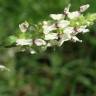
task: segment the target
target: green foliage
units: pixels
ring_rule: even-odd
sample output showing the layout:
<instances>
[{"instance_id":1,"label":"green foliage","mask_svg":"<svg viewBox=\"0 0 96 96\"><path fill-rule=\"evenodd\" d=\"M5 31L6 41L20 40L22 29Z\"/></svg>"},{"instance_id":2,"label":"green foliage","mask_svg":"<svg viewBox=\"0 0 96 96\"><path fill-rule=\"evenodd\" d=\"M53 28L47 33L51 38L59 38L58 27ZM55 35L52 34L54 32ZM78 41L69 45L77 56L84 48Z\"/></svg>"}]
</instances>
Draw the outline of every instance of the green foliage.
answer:
<instances>
[{"instance_id":1,"label":"green foliage","mask_svg":"<svg viewBox=\"0 0 96 96\"><path fill-rule=\"evenodd\" d=\"M79 37L83 39L83 43L77 43L75 44L71 42L67 42L60 48L58 48L54 46L54 48L50 48L45 52L41 52L40 54L32 55L30 53L26 52L18 52L13 48L4 48L0 47L0 64L3 64L11 70L12 71L1 71L0 69L0 96L96 96L96 43L96 23L94 23L94 25L90 27L91 31L92 32L90 32L84 36ZM22 22L23 21L27 20L31 23L37 23L37 22L48 18L48 14L61 12L65 6L69 4L70 3L72 3L72 7L71 10L76 10L80 5L84 4L89 3L91 7L88 10L89 14L93 12L96 12L96 0L14 0L0 0L0 43L6 43L1 41L4 40L10 42L8 46L9 46L15 42L16 37L12 36L8 38L8 41L6 38L11 35L14 34L19 33L18 28L18 24ZM90 16L90 20L92 20L91 18ZM81 16L80 21L82 18ZM85 22L80 22L83 23Z\"/></svg>"}]
</instances>

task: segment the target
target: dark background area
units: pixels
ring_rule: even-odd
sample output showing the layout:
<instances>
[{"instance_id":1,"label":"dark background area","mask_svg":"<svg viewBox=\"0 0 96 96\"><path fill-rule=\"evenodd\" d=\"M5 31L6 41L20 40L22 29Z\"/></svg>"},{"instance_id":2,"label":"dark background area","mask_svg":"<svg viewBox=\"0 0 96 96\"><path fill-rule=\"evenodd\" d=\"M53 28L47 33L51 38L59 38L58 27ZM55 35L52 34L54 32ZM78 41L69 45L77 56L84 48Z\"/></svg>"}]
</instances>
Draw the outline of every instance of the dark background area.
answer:
<instances>
[{"instance_id":1,"label":"dark background area","mask_svg":"<svg viewBox=\"0 0 96 96\"><path fill-rule=\"evenodd\" d=\"M94 23L94 25L90 27L90 32L84 35L79 36L83 41L83 43L79 43L65 42L62 47L58 48L48 48L47 51L40 53L41 54L32 55L27 52L20 52L14 53L15 48L6 48L0 47L0 64L2 64L9 68L12 71L1 71L0 69L0 96L96 96L96 23ZM79 6L85 4L90 4L90 7L86 13L92 13L96 12L96 0L0 0L0 42L5 39L10 35L14 34L19 31L18 30L18 25L22 22L26 20L31 23L35 24L40 21L49 19L49 14L54 13L59 13L63 12L64 7L68 5L70 3L72 4L71 9L71 11L79 9Z\"/></svg>"}]
</instances>

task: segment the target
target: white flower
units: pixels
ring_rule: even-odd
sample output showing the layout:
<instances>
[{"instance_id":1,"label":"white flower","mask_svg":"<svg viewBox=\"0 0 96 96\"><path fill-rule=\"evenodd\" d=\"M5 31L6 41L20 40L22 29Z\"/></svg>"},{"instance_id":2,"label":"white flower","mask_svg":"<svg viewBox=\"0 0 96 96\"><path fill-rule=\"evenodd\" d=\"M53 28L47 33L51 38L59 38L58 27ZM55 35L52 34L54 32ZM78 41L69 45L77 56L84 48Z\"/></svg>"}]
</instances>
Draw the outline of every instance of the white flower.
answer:
<instances>
[{"instance_id":1,"label":"white flower","mask_svg":"<svg viewBox=\"0 0 96 96\"><path fill-rule=\"evenodd\" d=\"M60 33L60 37L59 46L60 46L66 41L71 40L71 35L74 31L74 28L72 27L69 27L65 28L63 33L61 35Z\"/></svg>"},{"instance_id":2,"label":"white flower","mask_svg":"<svg viewBox=\"0 0 96 96\"><path fill-rule=\"evenodd\" d=\"M66 36L70 38L68 39L71 40L75 42L78 41L78 42L82 42L82 40L80 40L74 35L77 35L73 33L76 33L74 29L74 27L69 27L64 30L64 35L65 33L69 36Z\"/></svg>"},{"instance_id":3,"label":"white flower","mask_svg":"<svg viewBox=\"0 0 96 96\"><path fill-rule=\"evenodd\" d=\"M56 26L56 24L55 23L50 25L47 21L44 21L43 24L42 29L43 27L43 32L44 34L48 34L48 33L57 29ZM57 22L57 27L62 28L63 28L67 27L70 23L70 21L66 20L61 20Z\"/></svg>"},{"instance_id":4,"label":"white flower","mask_svg":"<svg viewBox=\"0 0 96 96\"><path fill-rule=\"evenodd\" d=\"M42 29L43 27L43 33L46 34L47 34L51 31L56 30L55 24L50 25L47 21L44 21L43 24Z\"/></svg>"},{"instance_id":5,"label":"white flower","mask_svg":"<svg viewBox=\"0 0 96 96\"><path fill-rule=\"evenodd\" d=\"M59 45L60 46L66 41L71 40L75 42L77 41L82 42L82 40L80 40L72 33L75 33L75 31L73 27L67 27L69 28L65 28L64 33L60 34L60 38Z\"/></svg>"},{"instance_id":6,"label":"white flower","mask_svg":"<svg viewBox=\"0 0 96 96\"><path fill-rule=\"evenodd\" d=\"M90 6L91 5L87 4L80 7L80 12L83 12L87 10Z\"/></svg>"},{"instance_id":7,"label":"white flower","mask_svg":"<svg viewBox=\"0 0 96 96\"><path fill-rule=\"evenodd\" d=\"M85 29L81 32L85 33L89 32L89 29Z\"/></svg>"},{"instance_id":8,"label":"white flower","mask_svg":"<svg viewBox=\"0 0 96 96\"><path fill-rule=\"evenodd\" d=\"M2 65L0 65L0 69L3 70L11 71L9 69Z\"/></svg>"},{"instance_id":9,"label":"white flower","mask_svg":"<svg viewBox=\"0 0 96 96\"><path fill-rule=\"evenodd\" d=\"M86 29L87 26L80 26L80 28L77 28L77 32L80 33L84 33L89 32L89 29Z\"/></svg>"},{"instance_id":10,"label":"white flower","mask_svg":"<svg viewBox=\"0 0 96 96\"><path fill-rule=\"evenodd\" d=\"M21 32L26 32L29 26L29 23L26 21L24 22L20 24L19 25L19 29L20 27Z\"/></svg>"},{"instance_id":11,"label":"white flower","mask_svg":"<svg viewBox=\"0 0 96 96\"><path fill-rule=\"evenodd\" d=\"M71 4L69 4L68 7L67 6L64 10L64 14L67 16L68 16L69 19L74 19L80 16L81 15L79 11L69 12L69 10L71 6Z\"/></svg>"},{"instance_id":12,"label":"white flower","mask_svg":"<svg viewBox=\"0 0 96 96\"><path fill-rule=\"evenodd\" d=\"M71 35L70 34L65 32L66 33L60 34L60 38L59 45L60 46L66 41L70 40L71 39Z\"/></svg>"},{"instance_id":13,"label":"white flower","mask_svg":"<svg viewBox=\"0 0 96 96\"><path fill-rule=\"evenodd\" d=\"M31 46L33 43L32 44L32 39L17 39L16 41L16 45L22 45L20 46L27 45Z\"/></svg>"},{"instance_id":14,"label":"white flower","mask_svg":"<svg viewBox=\"0 0 96 96\"><path fill-rule=\"evenodd\" d=\"M59 28L63 28L67 27L70 23L70 21L66 20L62 20L58 22L57 25Z\"/></svg>"},{"instance_id":15,"label":"white flower","mask_svg":"<svg viewBox=\"0 0 96 96\"><path fill-rule=\"evenodd\" d=\"M58 34L56 33L48 33L50 34L45 34L45 38L43 39L47 40L51 40L58 39Z\"/></svg>"},{"instance_id":16,"label":"white flower","mask_svg":"<svg viewBox=\"0 0 96 96\"><path fill-rule=\"evenodd\" d=\"M80 12L78 11L74 11L76 12L69 12L67 16L68 16L69 19L74 19L80 16Z\"/></svg>"},{"instance_id":17,"label":"white flower","mask_svg":"<svg viewBox=\"0 0 96 96\"><path fill-rule=\"evenodd\" d=\"M64 15L62 14L50 14L50 17L54 20L60 20L64 18Z\"/></svg>"},{"instance_id":18,"label":"white flower","mask_svg":"<svg viewBox=\"0 0 96 96\"><path fill-rule=\"evenodd\" d=\"M74 27L67 27L64 29L64 33L68 33L71 34L75 32Z\"/></svg>"},{"instance_id":19,"label":"white flower","mask_svg":"<svg viewBox=\"0 0 96 96\"><path fill-rule=\"evenodd\" d=\"M34 43L38 46L46 45L46 42L42 39L36 39L35 38Z\"/></svg>"}]
</instances>

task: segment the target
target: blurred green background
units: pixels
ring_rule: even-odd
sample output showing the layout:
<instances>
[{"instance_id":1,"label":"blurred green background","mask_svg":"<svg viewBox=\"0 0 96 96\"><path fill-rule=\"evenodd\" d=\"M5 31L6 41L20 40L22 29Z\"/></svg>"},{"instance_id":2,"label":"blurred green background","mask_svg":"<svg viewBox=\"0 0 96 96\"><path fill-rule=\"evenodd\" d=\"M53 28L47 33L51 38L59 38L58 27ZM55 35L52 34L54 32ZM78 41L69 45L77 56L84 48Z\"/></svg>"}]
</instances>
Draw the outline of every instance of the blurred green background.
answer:
<instances>
[{"instance_id":1,"label":"blurred green background","mask_svg":"<svg viewBox=\"0 0 96 96\"><path fill-rule=\"evenodd\" d=\"M14 53L15 48L6 48L0 47L0 64L2 64L9 68L10 68L11 71L1 71L0 69L0 96L96 96L96 23L94 23L94 25L90 27L91 32L79 37L83 40L83 43L79 43L65 42L63 46L59 48L50 48L45 52L39 54L33 55L32 55L27 52L20 52ZM75 10L79 9L79 6L85 4L90 4L90 7L86 13L92 13L96 12L96 0L0 0L0 42L5 39L10 35L13 34L18 31L18 24L26 20L29 22L34 24L40 21L49 19L48 18L49 14L54 13L59 13L63 12L64 7L68 5L70 2L72 5L71 10Z\"/></svg>"}]
</instances>

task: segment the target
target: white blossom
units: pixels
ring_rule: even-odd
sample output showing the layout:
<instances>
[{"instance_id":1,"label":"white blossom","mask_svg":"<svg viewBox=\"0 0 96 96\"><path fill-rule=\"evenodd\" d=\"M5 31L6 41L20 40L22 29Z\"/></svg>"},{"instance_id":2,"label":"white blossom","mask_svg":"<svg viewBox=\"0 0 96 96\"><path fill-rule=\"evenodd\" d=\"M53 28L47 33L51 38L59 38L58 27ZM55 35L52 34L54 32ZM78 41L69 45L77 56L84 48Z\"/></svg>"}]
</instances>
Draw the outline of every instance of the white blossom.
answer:
<instances>
[{"instance_id":1,"label":"white blossom","mask_svg":"<svg viewBox=\"0 0 96 96\"><path fill-rule=\"evenodd\" d=\"M66 41L71 40L75 42L78 41L78 42L82 42L82 40L80 40L72 33L75 33L75 31L73 27L67 27L69 28L65 28L64 33L60 34L60 38L59 45L60 46Z\"/></svg>"},{"instance_id":2,"label":"white blossom","mask_svg":"<svg viewBox=\"0 0 96 96\"><path fill-rule=\"evenodd\" d=\"M66 20L62 20L58 22L57 25L59 28L63 28L67 27L70 23L70 21Z\"/></svg>"},{"instance_id":3,"label":"white blossom","mask_svg":"<svg viewBox=\"0 0 96 96\"><path fill-rule=\"evenodd\" d=\"M43 21L43 25L41 22L42 27L41 25L42 29L41 28L40 33L42 30L42 33L40 37L44 37L42 38L44 39L36 37L38 33L35 36L34 34L34 39L24 39L18 38L16 41L16 45L24 46L25 45L30 46L34 44L34 45L39 47L42 49L40 50L44 50L48 47L52 46L57 45L61 46L64 42L69 41L69 40L75 42L81 42L83 41L79 39L76 35L80 33L84 33L89 32L89 29L87 29L87 26L89 26L91 22L91 18L90 16L90 21L86 21L87 19L85 20L85 24L84 26L82 22L83 18L82 12L86 11L89 7L89 4L88 4L81 6L80 5L80 10L76 11L70 12L70 9L71 5L69 4L64 10L64 15L63 13L61 14L50 14L50 16L52 20L47 21ZM26 20L24 23L20 24L19 23L19 27L21 31L22 32L26 32L28 30L29 24ZM31 54L35 54L37 52L33 49L29 49L29 50ZM39 31L38 27L39 29L38 25L36 25L38 28L36 30L37 33ZM82 18L81 17L79 21L79 19L80 15ZM76 18L76 23L75 21ZM71 22L72 24L69 23ZM34 31L35 33L35 28ZM72 27L73 26L75 27Z\"/></svg>"},{"instance_id":4,"label":"white blossom","mask_svg":"<svg viewBox=\"0 0 96 96\"><path fill-rule=\"evenodd\" d=\"M71 35L68 33L64 33L60 35L59 46L63 46L61 45L66 41L70 40L71 39Z\"/></svg>"},{"instance_id":5,"label":"white blossom","mask_svg":"<svg viewBox=\"0 0 96 96\"><path fill-rule=\"evenodd\" d=\"M74 11L76 12L69 12L67 16L68 16L69 19L74 19L80 16L81 15L79 11Z\"/></svg>"},{"instance_id":6,"label":"white blossom","mask_svg":"<svg viewBox=\"0 0 96 96\"><path fill-rule=\"evenodd\" d=\"M56 33L48 33L50 34L45 34L45 38L43 39L47 40L51 40L58 39L58 34Z\"/></svg>"},{"instance_id":7,"label":"white blossom","mask_svg":"<svg viewBox=\"0 0 96 96\"><path fill-rule=\"evenodd\" d=\"M89 29L85 29L81 32L85 33L89 32Z\"/></svg>"},{"instance_id":8,"label":"white blossom","mask_svg":"<svg viewBox=\"0 0 96 96\"><path fill-rule=\"evenodd\" d=\"M59 45L60 46L66 41L71 40L71 34L74 32L73 27L68 27L64 29L62 34L60 34L60 38Z\"/></svg>"},{"instance_id":9,"label":"white blossom","mask_svg":"<svg viewBox=\"0 0 96 96\"><path fill-rule=\"evenodd\" d=\"M71 34L75 32L74 27L67 27L64 29L64 33L68 33Z\"/></svg>"},{"instance_id":10,"label":"white blossom","mask_svg":"<svg viewBox=\"0 0 96 96\"><path fill-rule=\"evenodd\" d=\"M87 10L90 6L89 4L85 4L87 5L82 5L80 8L80 12L83 12Z\"/></svg>"},{"instance_id":11,"label":"white blossom","mask_svg":"<svg viewBox=\"0 0 96 96\"><path fill-rule=\"evenodd\" d=\"M29 23L26 21L24 22L20 24L19 25L19 29L20 27L21 32L26 32L29 26Z\"/></svg>"},{"instance_id":12,"label":"white blossom","mask_svg":"<svg viewBox=\"0 0 96 96\"><path fill-rule=\"evenodd\" d=\"M80 26L80 28L77 28L77 31L80 33L84 33L89 32L89 29L85 28L88 26Z\"/></svg>"},{"instance_id":13,"label":"white blossom","mask_svg":"<svg viewBox=\"0 0 96 96\"><path fill-rule=\"evenodd\" d=\"M60 20L64 18L64 15L62 14L50 14L50 17L54 20Z\"/></svg>"},{"instance_id":14,"label":"white blossom","mask_svg":"<svg viewBox=\"0 0 96 96\"><path fill-rule=\"evenodd\" d=\"M47 21L44 21L43 24L42 29L43 27L43 33L46 34L47 34L51 31L56 30L55 24L50 25Z\"/></svg>"},{"instance_id":15,"label":"white blossom","mask_svg":"<svg viewBox=\"0 0 96 96\"><path fill-rule=\"evenodd\" d=\"M69 27L64 30L64 34L67 34L67 37L69 37L69 40L73 40L74 42L79 41L77 42L82 42L82 40L80 40L75 36L76 34L74 33L78 33L74 30L74 27Z\"/></svg>"},{"instance_id":16,"label":"white blossom","mask_svg":"<svg viewBox=\"0 0 96 96\"><path fill-rule=\"evenodd\" d=\"M46 44L46 42L42 39L35 39L34 42L36 45L37 46L47 45Z\"/></svg>"},{"instance_id":17,"label":"white blossom","mask_svg":"<svg viewBox=\"0 0 96 96\"><path fill-rule=\"evenodd\" d=\"M16 41L16 45L22 45L20 46L27 45L31 46L33 43L32 44L32 39L17 39Z\"/></svg>"},{"instance_id":18,"label":"white blossom","mask_svg":"<svg viewBox=\"0 0 96 96\"><path fill-rule=\"evenodd\" d=\"M68 16L69 19L73 19L79 17L81 15L79 11L70 12L69 10L71 6L71 4L69 4L68 7L67 6L64 10L64 14L67 16Z\"/></svg>"}]
</instances>

